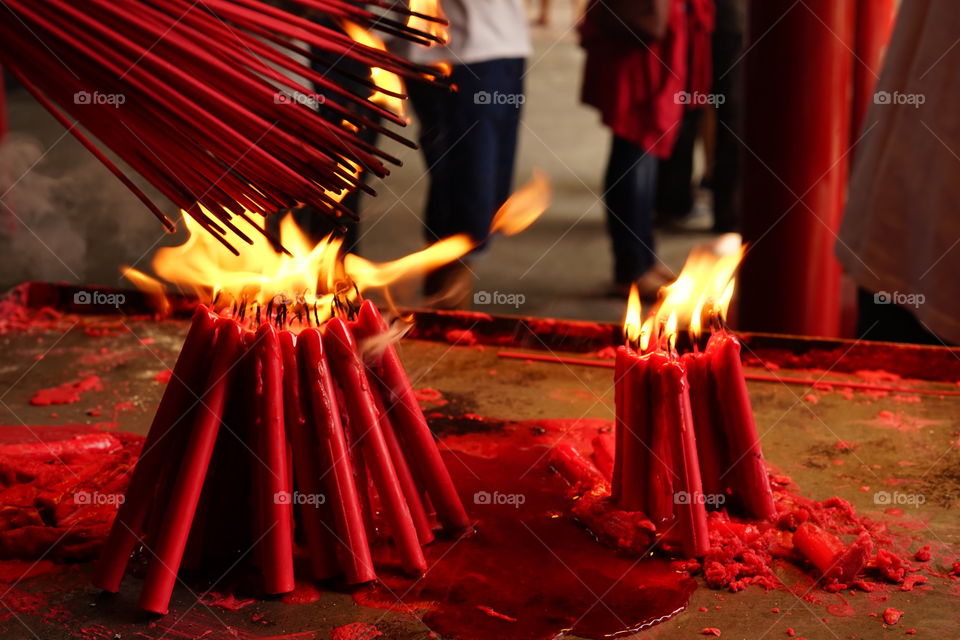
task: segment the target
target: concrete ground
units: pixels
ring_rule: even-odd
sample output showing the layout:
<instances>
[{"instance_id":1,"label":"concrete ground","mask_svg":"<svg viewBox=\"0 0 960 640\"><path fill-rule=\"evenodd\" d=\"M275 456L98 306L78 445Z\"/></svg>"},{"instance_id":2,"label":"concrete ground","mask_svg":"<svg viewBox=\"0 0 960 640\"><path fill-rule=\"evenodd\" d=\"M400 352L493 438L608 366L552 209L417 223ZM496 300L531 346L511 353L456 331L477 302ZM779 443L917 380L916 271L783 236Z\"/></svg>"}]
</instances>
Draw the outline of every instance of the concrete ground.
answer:
<instances>
[{"instance_id":1,"label":"concrete ground","mask_svg":"<svg viewBox=\"0 0 960 640\"><path fill-rule=\"evenodd\" d=\"M554 203L539 222L519 236L499 239L483 260L475 264L477 290L523 295L522 306L489 305L475 307L484 311L583 319L616 320L622 315L622 302L601 297L611 278L611 258L603 220L601 182L610 137L594 111L578 103L583 52L577 47L570 2L554 3L551 26L532 28L535 51L529 60L517 171L517 185L529 177L534 166L546 171L554 187ZM5 287L30 278L120 285L118 268L125 263L147 269L152 251L161 244L178 244L183 238L167 236L144 207L20 88L10 93L9 108L11 136L0 158L7 177L0 175L0 185L17 185L3 200L15 213L0 206L0 251L4 257L0 285ZM420 220L427 182L419 152L397 146L393 150L405 163L383 182L374 184L381 197L363 200L362 254L374 259L393 259L421 247ZM659 256L676 271L693 245L711 237L704 233L658 234ZM418 286L414 283L399 289L406 302L415 304ZM408 135L414 138L418 124L413 122Z\"/></svg>"}]
</instances>

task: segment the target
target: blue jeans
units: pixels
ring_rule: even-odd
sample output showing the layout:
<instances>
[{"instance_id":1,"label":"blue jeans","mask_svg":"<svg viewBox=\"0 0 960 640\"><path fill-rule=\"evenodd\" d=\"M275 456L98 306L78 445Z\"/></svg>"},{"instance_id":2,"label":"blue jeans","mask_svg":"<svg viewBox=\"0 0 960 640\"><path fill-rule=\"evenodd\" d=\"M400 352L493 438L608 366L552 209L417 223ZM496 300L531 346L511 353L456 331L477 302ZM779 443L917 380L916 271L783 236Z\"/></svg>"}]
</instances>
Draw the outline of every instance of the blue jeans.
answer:
<instances>
[{"instance_id":1,"label":"blue jeans","mask_svg":"<svg viewBox=\"0 0 960 640\"><path fill-rule=\"evenodd\" d=\"M614 279L617 284L630 284L655 264L653 224L653 207L656 191L658 158L627 140L614 135L604 182L604 195L607 219L607 229L611 238L614 257Z\"/></svg>"},{"instance_id":2,"label":"blue jeans","mask_svg":"<svg viewBox=\"0 0 960 640\"><path fill-rule=\"evenodd\" d=\"M425 236L428 242L465 232L482 245L488 234L493 215L511 193L523 92L524 59L516 58L453 66L451 81L460 88L456 92L411 81L407 88L410 101L421 123L419 141L429 172L430 181L425 223Z\"/></svg>"}]
</instances>

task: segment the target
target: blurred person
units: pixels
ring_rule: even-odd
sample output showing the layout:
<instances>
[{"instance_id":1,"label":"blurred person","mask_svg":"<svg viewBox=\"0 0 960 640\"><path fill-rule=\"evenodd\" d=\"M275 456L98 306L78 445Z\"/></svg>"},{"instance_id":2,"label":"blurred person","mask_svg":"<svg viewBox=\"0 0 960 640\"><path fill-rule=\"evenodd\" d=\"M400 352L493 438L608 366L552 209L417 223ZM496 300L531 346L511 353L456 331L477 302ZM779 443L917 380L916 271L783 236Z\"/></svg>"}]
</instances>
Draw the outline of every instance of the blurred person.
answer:
<instances>
[{"instance_id":1,"label":"blurred person","mask_svg":"<svg viewBox=\"0 0 960 640\"><path fill-rule=\"evenodd\" d=\"M705 113L714 108L715 104L723 100L710 92L713 81L711 44L714 27L714 0L685 0L687 36L687 81L683 90L677 93L675 97L683 106L683 115L677 140L671 154L659 160L655 207L657 213L663 220L682 224L690 222L692 217L697 217L694 212L695 198L693 178L695 142L700 136Z\"/></svg>"},{"instance_id":2,"label":"blurred person","mask_svg":"<svg viewBox=\"0 0 960 640\"><path fill-rule=\"evenodd\" d=\"M433 307L460 308L469 306L474 276L468 264L483 252L493 216L512 191L520 116L525 99L523 79L526 61L532 50L523 0L444 0L443 8L450 22L448 46L426 48L410 45L401 54L420 64L451 63L452 69L450 79L457 91L414 81L407 82L409 101L420 122L419 141L429 174L429 187L424 223L425 239L430 242L461 233L469 234L480 247L463 259L429 273L425 279L424 292Z\"/></svg>"},{"instance_id":3,"label":"blurred person","mask_svg":"<svg viewBox=\"0 0 960 640\"><path fill-rule=\"evenodd\" d=\"M712 94L724 97L716 106L712 140L712 155L709 174L709 186L713 195L713 232L718 233L739 232L739 183L742 128L743 76L740 63L743 50L746 19L746 0L715 0L715 26L712 39Z\"/></svg>"},{"instance_id":4,"label":"blurred person","mask_svg":"<svg viewBox=\"0 0 960 640\"><path fill-rule=\"evenodd\" d=\"M960 96L954 88L960 61L960 48L953 46L960 29L960 14L951 0L915 0L902 3L874 96L865 119L867 128L857 146L846 208L835 251L845 271L859 287L859 338L864 339L941 344L960 344L960 298L956 275L960 272L960 218L955 211L960 197L958 153L960 149Z\"/></svg>"},{"instance_id":5,"label":"blurred person","mask_svg":"<svg viewBox=\"0 0 960 640\"><path fill-rule=\"evenodd\" d=\"M604 196L608 230L612 243L614 261L612 295L624 295L635 282L642 296L648 299L655 297L660 287L673 279L673 274L656 258L653 228L653 210L657 178L658 160L669 156L680 131L683 106L675 97L686 85L687 64L685 0L590 0L581 25L581 43L587 53L581 101L598 109L603 123L612 130L612 143L604 180Z\"/></svg>"}]
</instances>

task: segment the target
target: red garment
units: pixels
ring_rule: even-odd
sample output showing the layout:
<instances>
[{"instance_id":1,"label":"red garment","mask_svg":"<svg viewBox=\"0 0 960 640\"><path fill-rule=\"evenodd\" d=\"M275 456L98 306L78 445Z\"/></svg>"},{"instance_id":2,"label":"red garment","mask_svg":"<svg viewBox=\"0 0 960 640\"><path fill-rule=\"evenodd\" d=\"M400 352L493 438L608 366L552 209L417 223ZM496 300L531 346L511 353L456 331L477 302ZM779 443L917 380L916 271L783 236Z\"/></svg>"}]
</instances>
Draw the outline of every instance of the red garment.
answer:
<instances>
[{"instance_id":1,"label":"red garment","mask_svg":"<svg viewBox=\"0 0 960 640\"><path fill-rule=\"evenodd\" d=\"M669 10L667 33L658 41L641 42L634 34L625 31L614 33L605 32L597 18L597 10L605 10L599 4L600 0L593 0L586 10L581 27L581 43L587 54L581 100L600 111L602 120L615 134L662 158L669 157L679 132L684 102L677 96L687 87L687 37L685 0L672 0Z\"/></svg>"},{"instance_id":2,"label":"red garment","mask_svg":"<svg viewBox=\"0 0 960 640\"><path fill-rule=\"evenodd\" d=\"M712 49L712 35L715 28L715 7L714 0L689 0L689 11L687 23L689 54L689 68L687 90L691 93L709 94L713 82ZM704 106L690 102L687 107L696 108Z\"/></svg>"}]
</instances>

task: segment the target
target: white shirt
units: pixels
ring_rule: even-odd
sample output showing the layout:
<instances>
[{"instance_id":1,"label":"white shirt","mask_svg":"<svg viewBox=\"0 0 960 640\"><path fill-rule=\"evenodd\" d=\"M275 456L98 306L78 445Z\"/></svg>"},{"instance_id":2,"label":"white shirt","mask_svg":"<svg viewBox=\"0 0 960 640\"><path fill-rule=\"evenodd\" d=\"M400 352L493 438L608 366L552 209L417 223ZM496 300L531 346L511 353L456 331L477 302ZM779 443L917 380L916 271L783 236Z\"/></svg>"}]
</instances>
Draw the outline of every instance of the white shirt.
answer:
<instances>
[{"instance_id":1,"label":"white shirt","mask_svg":"<svg viewBox=\"0 0 960 640\"><path fill-rule=\"evenodd\" d=\"M454 64L468 64L508 58L525 58L532 53L527 15L522 0L441 0L441 5L450 23L448 45L428 48L412 44L403 54L413 62L424 64L447 62Z\"/></svg>"}]
</instances>

